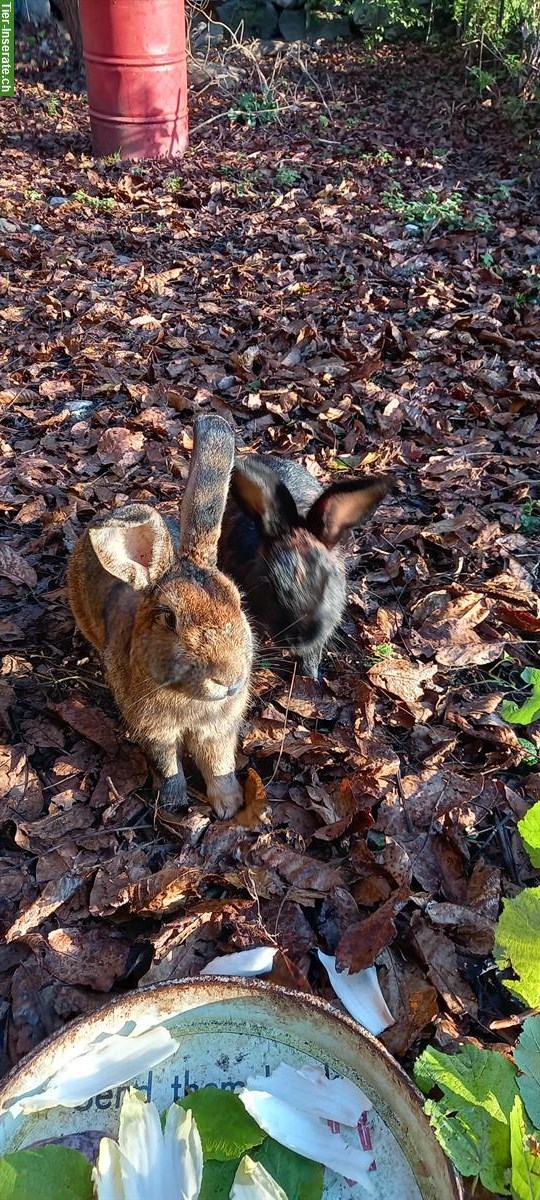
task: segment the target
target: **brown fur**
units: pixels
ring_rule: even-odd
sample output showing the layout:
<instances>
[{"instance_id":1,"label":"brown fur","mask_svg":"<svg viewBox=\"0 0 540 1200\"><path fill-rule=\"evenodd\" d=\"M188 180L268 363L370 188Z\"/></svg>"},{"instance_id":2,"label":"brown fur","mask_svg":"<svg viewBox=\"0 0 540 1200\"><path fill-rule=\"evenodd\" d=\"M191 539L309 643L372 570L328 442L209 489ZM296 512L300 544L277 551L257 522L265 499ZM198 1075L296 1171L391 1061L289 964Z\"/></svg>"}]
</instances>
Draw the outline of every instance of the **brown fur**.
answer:
<instances>
[{"instance_id":1,"label":"brown fur","mask_svg":"<svg viewBox=\"0 0 540 1200\"><path fill-rule=\"evenodd\" d=\"M175 554L170 532L159 514L148 505L131 505L94 521L75 547L68 566L68 594L79 630L102 654L108 682L130 731L147 753L163 781L160 798L165 806L178 809L187 803L181 760L184 749L192 754L204 778L209 799L219 817L231 816L242 803L241 787L234 774L238 730L248 700L253 638L234 583L215 568L215 554L234 449L231 430L219 417L199 419L190 477L205 478L203 509L196 488L188 485L181 515L182 532L181 553ZM219 436L219 455L215 454L216 432Z\"/></svg>"}]
</instances>

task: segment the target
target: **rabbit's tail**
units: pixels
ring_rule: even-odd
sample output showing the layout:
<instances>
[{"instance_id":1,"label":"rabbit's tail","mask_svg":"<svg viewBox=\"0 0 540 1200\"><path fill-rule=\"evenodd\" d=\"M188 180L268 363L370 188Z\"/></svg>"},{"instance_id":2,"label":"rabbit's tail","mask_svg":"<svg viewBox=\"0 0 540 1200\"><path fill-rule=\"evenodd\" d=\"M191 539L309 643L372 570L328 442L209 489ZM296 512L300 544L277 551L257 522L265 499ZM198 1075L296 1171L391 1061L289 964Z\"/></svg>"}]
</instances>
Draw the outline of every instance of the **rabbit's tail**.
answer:
<instances>
[{"instance_id":1,"label":"rabbit's tail","mask_svg":"<svg viewBox=\"0 0 540 1200\"><path fill-rule=\"evenodd\" d=\"M217 561L217 549L234 457L235 446L234 431L224 419L215 414L207 414L197 418L194 424L194 444L188 481L181 509L181 527L180 554L189 558L197 565L206 569L215 568Z\"/></svg>"}]
</instances>

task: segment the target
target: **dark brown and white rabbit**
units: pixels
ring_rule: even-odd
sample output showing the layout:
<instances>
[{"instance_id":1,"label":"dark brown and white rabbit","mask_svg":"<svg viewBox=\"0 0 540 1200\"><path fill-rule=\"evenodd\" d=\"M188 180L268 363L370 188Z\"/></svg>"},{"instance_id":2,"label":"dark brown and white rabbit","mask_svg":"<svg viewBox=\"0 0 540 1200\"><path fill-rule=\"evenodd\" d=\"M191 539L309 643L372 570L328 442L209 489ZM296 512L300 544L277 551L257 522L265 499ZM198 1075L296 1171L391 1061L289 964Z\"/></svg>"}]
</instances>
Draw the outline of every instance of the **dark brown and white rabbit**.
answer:
<instances>
[{"instance_id":1,"label":"dark brown and white rabbit","mask_svg":"<svg viewBox=\"0 0 540 1200\"><path fill-rule=\"evenodd\" d=\"M298 464L269 456L248 455L236 458L219 550L219 562L243 590L246 604L252 615L277 643L286 646L299 663L303 674L317 678L322 654L341 619L346 601L346 557L340 543L347 531L358 526L376 507L393 485L387 477L379 476L342 480L325 489Z\"/></svg>"},{"instance_id":2,"label":"dark brown and white rabbit","mask_svg":"<svg viewBox=\"0 0 540 1200\"><path fill-rule=\"evenodd\" d=\"M234 435L228 424L219 416L207 415L195 421L194 447L186 492L181 509L181 532L177 551L168 525L156 509L146 504L132 504L95 520L77 542L68 566L68 595L76 623L88 641L102 653L107 680L130 732L144 749L161 778L160 799L164 807L177 810L187 804L186 784L181 762L183 749L191 753L205 780L209 800L218 816L230 817L242 804L242 788L234 773L238 731L248 698L253 649L252 635L235 584L217 568L217 547L234 454Z\"/></svg>"}]
</instances>

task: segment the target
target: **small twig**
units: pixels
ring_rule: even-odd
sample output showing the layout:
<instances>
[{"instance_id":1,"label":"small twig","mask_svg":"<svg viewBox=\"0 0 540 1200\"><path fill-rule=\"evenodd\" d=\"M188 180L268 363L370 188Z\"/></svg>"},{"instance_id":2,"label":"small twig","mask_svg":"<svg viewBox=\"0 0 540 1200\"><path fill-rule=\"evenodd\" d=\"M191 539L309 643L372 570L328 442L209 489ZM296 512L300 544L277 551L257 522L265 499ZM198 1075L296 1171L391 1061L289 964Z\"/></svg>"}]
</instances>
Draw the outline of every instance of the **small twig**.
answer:
<instances>
[{"instance_id":1,"label":"small twig","mask_svg":"<svg viewBox=\"0 0 540 1200\"><path fill-rule=\"evenodd\" d=\"M414 832L409 812L406 806L406 799L403 787L400 767L398 766L396 774L396 784L404 819L408 833L412 836Z\"/></svg>"},{"instance_id":2,"label":"small twig","mask_svg":"<svg viewBox=\"0 0 540 1200\"><path fill-rule=\"evenodd\" d=\"M193 129L191 131L191 137L192 137L205 127L211 125L216 122L228 116L228 111L224 111L224 112L217 114L201 123Z\"/></svg>"},{"instance_id":3,"label":"small twig","mask_svg":"<svg viewBox=\"0 0 540 1200\"><path fill-rule=\"evenodd\" d=\"M269 786L274 780L280 765L284 750L284 746L287 730L287 725L289 710L296 674L296 660L293 666L293 670L290 687L287 700L284 718L282 737L277 761L273 772L265 786Z\"/></svg>"}]
</instances>

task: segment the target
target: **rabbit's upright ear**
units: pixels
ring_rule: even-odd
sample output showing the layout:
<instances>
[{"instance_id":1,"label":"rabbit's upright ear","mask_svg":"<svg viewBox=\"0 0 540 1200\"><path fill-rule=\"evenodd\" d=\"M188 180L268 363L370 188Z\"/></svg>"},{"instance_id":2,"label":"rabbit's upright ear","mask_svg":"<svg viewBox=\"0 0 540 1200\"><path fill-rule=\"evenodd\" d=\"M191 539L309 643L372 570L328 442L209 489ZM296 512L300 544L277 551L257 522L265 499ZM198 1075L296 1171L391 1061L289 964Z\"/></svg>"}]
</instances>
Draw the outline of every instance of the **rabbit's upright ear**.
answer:
<instances>
[{"instance_id":1,"label":"rabbit's upright ear","mask_svg":"<svg viewBox=\"0 0 540 1200\"><path fill-rule=\"evenodd\" d=\"M180 554L187 557L197 565L205 569L214 569L217 562L217 549L234 457L234 431L224 419L214 414L206 414L197 418L194 424L194 443L188 481L181 509L181 527Z\"/></svg>"},{"instance_id":2,"label":"rabbit's upright ear","mask_svg":"<svg viewBox=\"0 0 540 1200\"><path fill-rule=\"evenodd\" d=\"M232 477L232 493L235 500L246 514L254 520L266 537L280 537L299 523L298 511L294 500L288 489L273 470L253 454L236 460Z\"/></svg>"},{"instance_id":3,"label":"rabbit's upright ear","mask_svg":"<svg viewBox=\"0 0 540 1200\"><path fill-rule=\"evenodd\" d=\"M173 544L167 527L160 514L148 505L134 505L126 507L117 517L113 512L103 522L91 527L88 532L93 549L102 567L116 578L130 585L136 590L141 590L157 580L172 565L174 558Z\"/></svg>"},{"instance_id":4,"label":"rabbit's upright ear","mask_svg":"<svg viewBox=\"0 0 540 1200\"><path fill-rule=\"evenodd\" d=\"M309 531L328 548L335 546L347 531L361 524L365 518L369 516L392 488L392 481L386 476L373 476L368 478L338 482L327 488L311 507L306 518L306 525Z\"/></svg>"}]
</instances>

